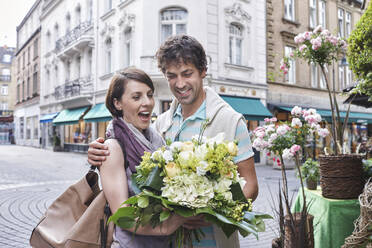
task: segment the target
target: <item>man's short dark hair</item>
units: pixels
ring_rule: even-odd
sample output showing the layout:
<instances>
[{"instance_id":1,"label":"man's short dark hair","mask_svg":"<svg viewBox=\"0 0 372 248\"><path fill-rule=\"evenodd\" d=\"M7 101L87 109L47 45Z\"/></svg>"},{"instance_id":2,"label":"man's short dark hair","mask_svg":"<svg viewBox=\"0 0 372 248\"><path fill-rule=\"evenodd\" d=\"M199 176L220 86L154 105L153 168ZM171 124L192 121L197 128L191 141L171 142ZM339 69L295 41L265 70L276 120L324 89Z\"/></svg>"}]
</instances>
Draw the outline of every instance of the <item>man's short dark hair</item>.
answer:
<instances>
[{"instance_id":1,"label":"man's short dark hair","mask_svg":"<svg viewBox=\"0 0 372 248\"><path fill-rule=\"evenodd\" d=\"M172 36L165 41L158 50L156 54L159 69L164 73L169 66L173 64L177 65L181 63L189 64L193 64L200 72L207 71L207 62L206 55L204 49L200 43L194 38L190 36L186 35L178 35L176 36Z\"/></svg>"}]
</instances>

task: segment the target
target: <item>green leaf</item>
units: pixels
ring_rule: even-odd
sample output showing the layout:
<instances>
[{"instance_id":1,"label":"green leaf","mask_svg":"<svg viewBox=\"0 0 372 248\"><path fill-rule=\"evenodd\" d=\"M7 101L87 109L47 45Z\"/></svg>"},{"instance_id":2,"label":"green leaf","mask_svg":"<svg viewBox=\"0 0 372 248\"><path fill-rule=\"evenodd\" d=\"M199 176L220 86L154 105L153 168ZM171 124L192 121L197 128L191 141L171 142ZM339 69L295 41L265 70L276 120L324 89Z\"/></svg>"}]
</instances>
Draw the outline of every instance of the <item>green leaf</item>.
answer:
<instances>
[{"instance_id":1,"label":"green leaf","mask_svg":"<svg viewBox=\"0 0 372 248\"><path fill-rule=\"evenodd\" d=\"M164 210L166 211L164 211L160 213L160 217L159 218L160 222L162 222L168 219L170 215L170 211Z\"/></svg>"},{"instance_id":2,"label":"green leaf","mask_svg":"<svg viewBox=\"0 0 372 248\"><path fill-rule=\"evenodd\" d=\"M260 232L265 232L265 224L263 220L259 220L259 222L258 220L256 224L257 228L257 231Z\"/></svg>"},{"instance_id":3,"label":"green leaf","mask_svg":"<svg viewBox=\"0 0 372 248\"><path fill-rule=\"evenodd\" d=\"M133 219L136 217L135 214L136 209L137 208L129 206L131 207L122 207L117 210L110 218L110 221L113 221L115 223L117 222L119 218L124 217L129 217Z\"/></svg>"},{"instance_id":4,"label":"green leaf","mask_svg":"<svg viewBox=\"0 0 372 248\"><path fill-rule=\"evenodd\" d=\"M135 220L131 218L125 217L121 217L114 223L118 226L125 229L128 229L133 227L135 223Z\"/></svg>"},{"instance_id":5,"label":"green leaf","mask_svg":"<svg viewBox=\"0 0 372 248\"><path fill-rule=\"evenodd\" d=\"M137 196L133 196L129 198L121 205L125 204L129 204L132 205L137 203L138 201L138 197Z\"/></svg>"},{"instance_id":6,"label":"green leaf","mask_svg":"<svg viewBox=\"0 0 372 248\"><path fill-rule=\"evenodd\" d=\"M145 189L155 190L159 192L160 192L162 187L163 187L163 178L160 174L162 170L160 167L156 166L155 166L149 174L149 175L147 179L142 188Z\"/></svg>"},{"instance_id":7,"label":"green leaf","mask_svg":"<svg viewBox=\"0 0 372 248\"><path fill-rule=\"evenodd\" d=\"M137 176L136 174L132 174L131 176L131 180L130 184L132 189L136 196L137 195L141 193L141 191L140 186L137 181Z\"/></svg>"},{"instance_id":8,"label":"green leaf","mask_svg":"<svg viewBox=\"0 0 372 248\"><path fill-rule=\"evenodd\" d=\"M149 198L147 196L141 195L143 196L138 197L138 206L141 208L146 208L149 204Z\"/></svg>"},{"instance_id":9,"label":"green leaf","mask_svg":"<svg viewBox=\"0 0 372 248\"><path fill-rule=\"evenodd\" d=\"M153 214L152 207L150 206L144 210L141 220L141 225L144 226L148 224L153 216Z\"/></svg>"},{"instance_id":10,"label":"green leaf","mask_svg":"<svg viewBox=\"0 0 372 248\"><path fill-rule=\"evenodd\" d=\"M174 209L174 211L175 213L184 217L190 217L195 215L195 214L194 210L179 206L175 206Z\"/></svg>"},{"instance_id":11,"label":"green leaf","mask_svg":"<svg viewBox=\"0 0 372 248\"><path fill-rule=\"evenodd\" d=\"M244 194L239 183L233 183L230 187L233 198L234 201L247 202L248 202L245 196L244 195Z\"/></svg>"}]
</instances>

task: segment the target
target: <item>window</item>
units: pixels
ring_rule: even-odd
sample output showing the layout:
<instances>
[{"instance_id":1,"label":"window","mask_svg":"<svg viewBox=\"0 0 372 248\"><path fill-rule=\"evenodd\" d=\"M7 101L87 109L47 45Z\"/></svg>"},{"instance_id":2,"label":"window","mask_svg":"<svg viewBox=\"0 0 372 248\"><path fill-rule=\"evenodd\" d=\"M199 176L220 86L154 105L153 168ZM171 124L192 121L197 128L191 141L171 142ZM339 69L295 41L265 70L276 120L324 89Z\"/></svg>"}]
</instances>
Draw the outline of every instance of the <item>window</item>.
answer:
<instances>
[{"instance_id":1,"label":"window","mask_svg":"<svg viewBox=\"0 0 372 248\"><path fill-rule=\"evenodd\" d=\"M65 19L66 27L65 32L66 36L70 31L71 27L71 19L70 14L67 14L66 17L66 21Z\"/></svg>"},{"instance_id":2,"label":"window","mask_svg":"<svg viewBox=\"0 0 372 248\"><path fill-rule=\"evenodd\" d=\"M31 87L30 82L31 84L30 79L30 77L28 77L27 80L27 87L26 98L29 98L30 96L30 91Z\"/></svg>"},{"instance_id":3,"label":"window","mask_svg":"<svg viewBox=\"0 0 372 248\"><path fill-rule=\"evenodd\" d=\"M92 14L93 8L92 0L88 0L88 6L87 13L88 19L86 20L90 21L92 20L93 12Z\"/></svg>"},{"instance_id":4,"label":"window","mask_svg":"<svg viewBox=\"0 0 372 248\"><path fill-rule=\"evenodd\" d=\"M309 14L310 18L310 27L313 28L317 26L317 21L316 23L317 17L317 7L316 9L317 4L317 0L310 0L309 4L310 16Z\"/></svg>"},{"instance_id":5,"label":"window","mask_svg":"<svg viewBox=\"0 0 372 248\"><path fill-rule=\"evenodd\" d=\"M9 108L9 106L7 102L3 102L1 108L1 110L8 110Z\"/></svg>"},{"instance_id":6,"label":"window","mask_svg":"<svg viewBox=\"0 0 372 248\"><path fill-rule=\"evenodd\" d=\"M126 30L124 35L125 37L125 45L124 43L125 51L125 55L124 53L125 59L125 67L131 65L131 47L132 33L130 28Z\"/></svg>"},{"instance_id":7,"label":"window","mask_svg":"<svg viewBox=\"0 0 372 248\"><path fill-rule=\"evenodd\" d=\"M318 14L319 24L317 25L321 25L324 28L326 28L326 4L324 0L319 0L319 5L318 3L319 7Z\"/></svg>"},{"instance_id":8,"label":"window","mask_svg":"<svg viewBox=\"0 0 372 248\"><path fill-rule=\"evenodd\" d=\"M34 42L34 57L35 59L38 55L38 38L36 38Z\"/></svg>"},{"instance_id":9,"label":"window","mask_svg":"<svg viewBox=\"0 0 372 248\"><path fill-rule=\"evenodd\" d=\"M16 92L17 96L17 103L20 102L21 98L20 100L20 85L17 85L17 94Z\"/></svg>"},{"instance_id":10,"label":"window","mask_svg":"<svg viewBox=\"0 0 372 248\"><path fill-rule=\"evenodd\" d=\"M81 9L80 5L78 6L77 7L75 13L76 11L75 15L76 13L76 23L75 23L77 27L81 22Z\"/></svg>"},{"instance_id":11,"label":"window","mask_svg":"<svg viewBox=\"0 0 372 248\"><path fill-rule=\"evenodd\" d=\"M232 64L242 65L242 30L241 26L235 24L231 24L229 28L229 62Z\"/></svg>"},{"instance_id":12,"label":"window","mask_svg":"<svg viewBox=\"0 0 372 248\"><path fill-rule=\"evenodd\" d=\"M345 21L345 37L349 37L349 36L351 33L351 14L350 12L346 12Z\"/></svg>"},{"instance_id":13,"label":"window","mask_svg":"<svg viewBox=\"0 0 372 248\"><path fill-rule=\"evenodd\" d=\"M109 11L112 9L112 0L106 0L106 9L105 7L107 13Z\"/></svg>"},{"instance_id":14,"label":"window","mask_svg":"<svg viewBox=\"0 0 372 248\"><path fill-rule=\"evenodd\" d=\"M1 88L1 95L8 95L8 85L2 85Z\"/></svg>"},{"instance_id":15,"label":"window","mask_svg":"<svg viewBox=\"0 0 372 248\"><path fill-rule=\"evenodd\" d=\"M11 55L9 54L4 54L3 57L2 61L5 63L11 63Z\"/></svg>"},{"instance_id":16,"label":"window","mask_svg":"<svg viewBox=\"0 0 372 248\"><path fill-rule=\"evenodd\" d=\"M5 68L3 69L2 70L2 75L5 76L10 76L10 69L6 68Z\"/></svg>"},{"instance_id":17,"label":"window","mask_svg":"<svg viewBox=\"0 0 372 248\"><path fill-rule=\"evenodd\" d=\"M59 85L59 81L58 83L59 79L59 74L58 76L59 73L57 64L54 68L55 83L55 85Z\"/></svg>"},{"instance_id":18,"label":"window","mask_svg":"<svg viewBox=\"0 0 372 248\"><path fill-rule=\"evenodd\" d=\"M346 85L345 84L345 71L343 66L339 66L339 78L340 88L343 89L344 89Z\"/></svg>"},{"instance_id":19,"label":"window","mask_svg":"<svg viewBox=\"0 0 372 248\"><path fill-rule=\"evenodd\" d=\"M352 83L352 72L349 67L350 66L346 66L346 85L347 87L352 85L353 81Z\"/></svg>"},{"instance_id":20,"label":"window","mask_svg":"<svg viewBox=\"0 0 372 248\"><path fill-rule=\"evenodd\" d=\"M31 139L31 125L32 117L27 117L26 120L26 139Z\"/></svg>"},{"instance_id":21,"label":"window","mask_svg":"<svg viewBox=\"0 0 372 248\"><path fill-rule=\"evenodd\" d=\"M33 139L37 139L38 137L38 118L39 117L35 116L33 118Z\"/></svg>"},{"instance_id":22,"label":"window","mask_svg":"<svg viewBox=\"0 0 372 248\"><path fill-rule=\"evenodd\" d=\"M23 139L24 139L24 117L20 117L20 138Z\"/></svg>"},{"instance_id":23,"label":"window","mask_svg":"<svg viewBox=\"0 0 372 248\"><path fill-rule=\"evenodd\" d=\"M105 55L106 59L106 73L111 73L112 71L112 45L111 38L108 38L105 43L106 57Z\"/></svg>"},{"instance_id":24,"label":"window","mask_svg":"<svg viewBox=\"0 0 372 248\"><path fill-rule=\"evenodd\" d=\"M37 83L38 74L37 69L37 65L34 66L33 80L32 95L35 96L33 95L37 94L38 82Z\"/></svg>"},{"instance_id":25,"label":"window","mask_svg":"<svg viewBox=\"0 0 372 248\"><path fill-rule=\"evenodd\" d=\"M54 31L54 42L58 42L57 41L59 37L59 28L58 24L55 24Z\"/></svg>"},{"instance_id":26,"label":"window","mask_svg":"<svg viewBox=\"0 0 372 248\"><path fill-rule=\"evenodd\" d=\"M311 87L316 88L318 87L318 73L316 64L312 63L310 64L311 76Z\"/></svg>"},{"instance_id":27,"label":"window","mask_svg":"<svg viewBox=\"0 0 372 248\"><path fill-rule=\"evenodd\" d=\"M27 50L27 64L30 64L30 56L31 58L30 53L31 47L29 46Z\"/></svg>"},{"instance_id":28,"label":"window","mask_svg":"<svg viewBox=\"0 0 372 248\"><path fill-rule=\"evenodd\" d=\"M66 64L66 73L65 78L66 80L64 81L69 81L71 78L71 63L69 60Z\"/></svg>"},{"instance_id":29,"label":"window","mask_svg":"<svg viewBox=\"0 0 372 248\"><path fill-rule=\"evenodd\" d=\"M24 70L25 66L25 56L26 56L25 52L23 52L22 59L22 67Z\"/></svg>"},{"instance_id":30,"label":"window","mask_svg":"<svg viewBox=\"0 0 372 248\"><path fill-rule=\"evenodd\" d=\"M294 0L284 0L285 9L284 12L284 18L289 20L294 21L295 19L295 15Z\"/></svg>"},{"instance_id":31,"label":"window","mask_svg":"<svg viewBox=\"0 0 372 248\"><path fill-rule=\"evenodd\" d=\"M186 25L187 23L187 11L183 9L179 8L169 8L161 12L161 43L163 43L169 36L181 34L185 34L187 29Z\"/></svg>"},{"instance_id":32,"label":"window","mask_svg":"<svg viewBox=\"0 0 372 248\"><path fill-rule=\"evenodd\" d=\"M165 111L169 110L170 106L172 101L170 100L165 100L161 101L161 107L162 105L161 109L162 113L167 112Z\"/></svg>"},{"instance_id":33,"label":"window","mask_svg":"<svg viewBox=\"0 0 372 248\"><path fill-rule=\"evenodd\" d=\"M338 11L338 34L340 37L344 37L344 10L339 8Z\"/></svg>"},{"instance_id":34,"label":"window","mask_svg":"<svg viewBox=\"0 0 372 248\"><path fill-rule=\"evenodd\" d=\"M290 66L289 70L285 77L285 81L291 84L295 84L296 78L296 67L295 60L291 59L289 60ZM291 53L293 53L295 49L294 48L289 46L285 46L285 56L287 56L289 57Z\"/></svg>"},{"instance_id":35,"label":"window","mask_svg":"<svg viewBox=\"0 0 372 248\"><path fill-rule=\"evenodd\" d=\"M323 73L320 73L320 83L319 87L322 89L325 89L326 87L326 81L324 76ZM325 72L328 73L328 71L326 67L325 70L326 68Z\"/></svg>"}]
</instances>

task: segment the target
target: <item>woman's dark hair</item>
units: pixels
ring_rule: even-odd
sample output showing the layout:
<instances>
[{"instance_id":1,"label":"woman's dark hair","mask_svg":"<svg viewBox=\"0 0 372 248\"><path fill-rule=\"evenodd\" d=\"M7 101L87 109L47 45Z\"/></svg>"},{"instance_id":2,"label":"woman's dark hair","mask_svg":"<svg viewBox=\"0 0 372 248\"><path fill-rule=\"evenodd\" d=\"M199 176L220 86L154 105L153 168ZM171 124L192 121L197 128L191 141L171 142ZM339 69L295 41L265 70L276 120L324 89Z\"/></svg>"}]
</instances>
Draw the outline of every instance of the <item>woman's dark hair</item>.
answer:
<instances>
[{"instance_id":1,"label":"woman's dark hair","mask_svg":"<svg viewBox=\"0 0 372 248\"><path fill-rule=\"evenodd\" d=\"M150 87L154 93L154 86L152 81L150 77L143 71L134 67L129 67L120 72L113 77L110 84L106 97L105 103L108 110L109 110L113 117L122 117L123 115L122 110L116 110L114 103L114 98L119 102L121 98L125 91L127 84L129 80L134 80L138 82L143 83Z\"/></svg>"},{"instance_id":2,"label":"woman's dark hair","mask_svg":"<svg viewBox=\"0 0 372 248\"><path fill-rule=\"evenodd\" d=\"M181 63L189 64L193 64L200 72L207 71L207 61L205 52L201 44L194 38L190 36L186 35L178 35L176 36L172 36L165 41L158 50L156 54L159 69L164 73L168 67L172 64L176 64L177 65Z\"/></svg>"}]
</instances>

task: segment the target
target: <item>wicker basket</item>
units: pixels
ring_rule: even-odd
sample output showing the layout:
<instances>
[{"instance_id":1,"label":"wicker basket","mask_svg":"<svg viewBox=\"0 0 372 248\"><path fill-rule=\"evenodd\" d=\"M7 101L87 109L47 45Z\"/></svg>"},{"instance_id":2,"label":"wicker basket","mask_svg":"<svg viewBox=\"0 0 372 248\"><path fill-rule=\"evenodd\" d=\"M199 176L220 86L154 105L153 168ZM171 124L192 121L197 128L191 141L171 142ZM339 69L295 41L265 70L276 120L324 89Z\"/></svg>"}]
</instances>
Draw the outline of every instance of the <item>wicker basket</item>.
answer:
<instances>
[{"instance_id":1,"label":"wicker basket","mask_svg":"<svg viewBox=\"0 0 372 248\"><path fill-rule=\"evenodd\" d=\"M320 170L320 177L321 175L320 183L322 190L322 195L327 198L336 199L356 199L361 194L363 189L364 183L362 176L363 171L362 166L362 162L363 156L357 155L353 155L345 154L347 155L329 156L319 156Z\"/></svg>"},{"instance_id":2,"label":"wicker basket","mask_svg":"<svg viewBox=\"0 0 372 248\"><path fill-rule=\"evenodd\" d=\"M313 181L313 180L306 179L306 185L309 190L316 190L317 188L317 181Z\"/></svg>"}]
</instances>

